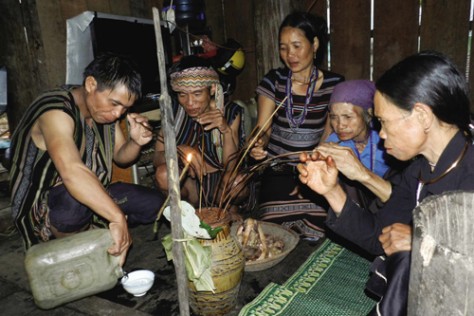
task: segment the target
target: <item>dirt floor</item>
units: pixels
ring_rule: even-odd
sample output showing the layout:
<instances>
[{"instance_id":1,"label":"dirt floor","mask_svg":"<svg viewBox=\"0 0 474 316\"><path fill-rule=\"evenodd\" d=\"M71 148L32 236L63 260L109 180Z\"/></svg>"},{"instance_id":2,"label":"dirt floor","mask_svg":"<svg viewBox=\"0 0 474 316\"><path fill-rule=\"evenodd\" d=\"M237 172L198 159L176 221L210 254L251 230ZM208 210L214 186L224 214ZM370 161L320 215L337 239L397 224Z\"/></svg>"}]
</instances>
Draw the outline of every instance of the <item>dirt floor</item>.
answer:
<instances>
[{"instance_id":1,"label":"dirt floor","mask_svg":"<svg viewBox=\"0 0 474 316\"><path fill-rule=\"evenodd\" d=\"M51 310L42 310L37 307L29 290L29 286L24 266L24 255L22 242L18 234L14 233L9 236L1 234L0 241L0 303L2 315L131 315L179 315L176 280L175 272L173 263L167 261L160 239L170 231L168 223L162 222L160 226L158 236L154 236L152 225L132 227L132 235L135 240L123 269L128 272L138 269L148 269L155 272L155 282L150 291L144 297L134 297L123 290L122 286L118 284L111 290L64 305ZM302 239L293 252L279 264L268 270L257 272L245 272L243 277L236 307L228 316L238 315L241 308L252 300L271 282L282 284L286 279L292 275L321 242L310 242ZM8 210L8 203L6 198L1 198L3 210Z\"/></svg>"}]
</instances>

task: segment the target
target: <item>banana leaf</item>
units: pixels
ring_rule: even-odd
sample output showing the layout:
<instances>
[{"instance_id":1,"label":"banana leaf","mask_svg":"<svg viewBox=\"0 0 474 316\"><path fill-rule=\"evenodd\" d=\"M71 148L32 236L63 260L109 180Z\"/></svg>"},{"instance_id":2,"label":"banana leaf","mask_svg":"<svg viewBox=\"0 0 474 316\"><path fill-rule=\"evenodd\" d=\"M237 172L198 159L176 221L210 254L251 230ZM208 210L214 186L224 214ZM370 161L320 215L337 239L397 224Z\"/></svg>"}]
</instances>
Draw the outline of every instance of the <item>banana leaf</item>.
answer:
<instances>
[{"instance_id":1,"label":"banana leaf","mask_svg":"<svg viewBox=\"0 0 474 316\"><path fill-rule=\"evenodd\" d=\"M181 242L183 242L183 247L185 255L185 265L188 279L194 283L197 291L212 291L214 294L215 288L211 274L211 246L204 246L194 237L187 235ZM162 238L162 242L167 256L168 261L173 260L172 251L172 247L173 241L170 233Z\"/></svg>"}]
</instances>

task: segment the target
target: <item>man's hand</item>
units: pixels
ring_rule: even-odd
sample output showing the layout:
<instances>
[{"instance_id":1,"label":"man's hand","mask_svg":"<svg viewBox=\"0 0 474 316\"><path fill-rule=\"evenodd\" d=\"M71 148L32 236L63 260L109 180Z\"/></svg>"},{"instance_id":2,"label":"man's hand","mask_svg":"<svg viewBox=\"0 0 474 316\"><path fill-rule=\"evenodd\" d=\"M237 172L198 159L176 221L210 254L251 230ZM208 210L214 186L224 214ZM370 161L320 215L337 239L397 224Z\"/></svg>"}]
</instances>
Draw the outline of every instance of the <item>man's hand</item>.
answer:
<instances>
[{"instance_id":1,"label":"man's hand","mask_svg":"<svg viewBox=\"0 0 474 316\"><path fill-rule=\"evenodd\" d=\"M148 122L147 118L136 113L130 113L126 116L129 123L129 131L130 137L134 142L140 146L144 145L151 141L153 135L151 127Z\"/></svg>"},{"instance_id":2,"label":"man's hand","mask_svg":"<svg viewBox=\"0 0 474 316\"><path fill-rule=\"evenodd\" d=\"M125 217L119 221L115 222L110 222L109 227L114 243L108 250L109 253L114 256L120 256L120 264L122 267L125 262L126 257L128 250L132 243L132 239L130 235Z\"/></svg>"},{"instance_id":3,"label":"man's hand","mask_svg":"<svg viewBox=\"0 0 474 316\"><path fill-rule=\"evenodd\" d=\"M188 145L178 145L178 152L180 157L185 164L187 164L187 159L189 154L193 155L192 156L189 168L188 173L191 178L200 178L201 176L205 176L208 172L212 172L216 170L209 170L208 171L209 167L202 158L202 154L196 149Z\"/></svg>"},{"instance_id":4,"label":"man's hand","mask_svg":"<svg viewBox=\"0 0 474 316\"><path fill-rule=\"evenodd\" d=\"M379 237L379 241L380 241L385 252L388 256L394 253L402 251L411 251L412 233L412 227L408 225L399 223L395 223L382 229L382 233Z\"/></svg>"},{"instance_id":5,"label":"man's hand","mask_svg":"<svg viewBox=\"0 0 474 316\"><path fill-rule=\"evenodd\" d=\"M208 131L216 128L223 134L231 131L231 130L223 114L222 110L215 108L211 107L209 111L205 112L198 116L197 122L202 125L205 131Z\"/></svg>"}]
</instances>

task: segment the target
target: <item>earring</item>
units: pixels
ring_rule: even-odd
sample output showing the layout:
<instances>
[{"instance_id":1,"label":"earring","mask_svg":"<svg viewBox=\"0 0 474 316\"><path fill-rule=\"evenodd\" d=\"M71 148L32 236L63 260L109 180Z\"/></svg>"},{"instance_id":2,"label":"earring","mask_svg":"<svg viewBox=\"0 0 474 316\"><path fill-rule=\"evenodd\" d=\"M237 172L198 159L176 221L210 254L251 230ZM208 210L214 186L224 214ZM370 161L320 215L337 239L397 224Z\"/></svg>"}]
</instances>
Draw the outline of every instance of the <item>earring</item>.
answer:
<instances>
[{"instance_id":1,"label":"earring","mask_svg":"<svg viewBox=\"0 0 474 316\"><path fill-rule=\"evenodd\" d=\"M316 59L316 51L314 51L313 54L313 59Z\"/></svg>"}]
</instances>

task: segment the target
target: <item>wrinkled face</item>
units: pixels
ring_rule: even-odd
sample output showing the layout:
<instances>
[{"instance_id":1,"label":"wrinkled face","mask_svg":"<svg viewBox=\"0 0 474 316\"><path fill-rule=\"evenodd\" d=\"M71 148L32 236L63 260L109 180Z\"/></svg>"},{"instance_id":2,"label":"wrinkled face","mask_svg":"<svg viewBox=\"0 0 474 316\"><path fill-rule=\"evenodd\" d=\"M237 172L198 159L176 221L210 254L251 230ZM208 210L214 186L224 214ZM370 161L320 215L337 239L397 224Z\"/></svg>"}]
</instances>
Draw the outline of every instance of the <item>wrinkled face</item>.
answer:
<instances>
[{"instance_id":1,"label":"wrinkled face","mask_svg":"<svg viewBox=\"0 0 474 316\"><path fill-rule=\"evenodd\" d=\"M363 141L367 138L367 125L363 116L363 109L350 103L340 102L331 104L331 109L329 115L330 123L334 131L338 136L340 140L347 141L345 140Z\"/></svg>"},{"instance_id":2,"label":"wrinkled face","mask_svg":"<svg viewBox=\"0 0 474 316\"><path fill-rule=\"evenodd\" d=\"M374 114L381 124L380 137L384 139L384 143L387 153L401 160L405 161L411 159L420 153L427 137L424 131L423 127L417 119L414 111L410 112L401 109L395 105L388 99L383 96L379 91L376 91L374 99Z\"/></svg>"},{"instance_id":3,"label":"wrinkled face","mask_svg":"<svg viewBox=\"0 0 474 316\"><path fill-rule=\"evenodd\" d=\"M209 107L211 99L211 87L198 87L196 88L190 88L184 91L177 92L178 102L183 107L185 111L190 117L194 118L207 111Z\"/></svg>"},{"instance_id":4,"label":"wrinkled face","mask_svg":"<svg viewBox=\"0 0 474 316\"><path fill-rule=\"evenodd\" d=\"M86 104L87 110L94 121L101 124L109 124L118 120L134 103L136 99L136 95L131 95L127 87L122 84L117 85L114 89L106 89L102 91L97 90L96 80L92 78L92 81L86 80L86 91L87 89Z\"/></svg>"},{"instance_id":5,"label":"wrinkled face","mask_svg":"<svg viewBox=\"0 0 474 316\"><path fill-rule=\"evenodd\" d=\"M317 43L311 43L306 37L301 29L290 27L285 27L281 30L279 48L280 57L288 68L294 73L306 70L311 68L313 64L313 59L314 53L317 49L318 45Z\"/></svg>"}]
</instances>

